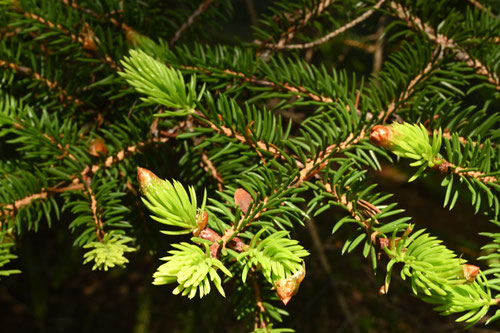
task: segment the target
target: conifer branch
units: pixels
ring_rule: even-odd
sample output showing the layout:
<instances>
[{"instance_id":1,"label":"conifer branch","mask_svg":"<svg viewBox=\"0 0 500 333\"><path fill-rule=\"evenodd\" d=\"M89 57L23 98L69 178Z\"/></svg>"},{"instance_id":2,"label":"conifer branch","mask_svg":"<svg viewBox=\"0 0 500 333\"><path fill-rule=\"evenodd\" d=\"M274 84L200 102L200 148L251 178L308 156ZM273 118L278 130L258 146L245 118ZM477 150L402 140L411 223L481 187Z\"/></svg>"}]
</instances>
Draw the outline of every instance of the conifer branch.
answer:
<instances>
[{"instance_id":1,"label":"conifer branch","mask_svg":"<svg viewBox=\"0 0 500 333\"><path fill-rule=\"evenodd\" d=\"M484 7L479 1L475 0L467 0L467 1L480 10L486 13L492 17L495 18L497 17L492 13L492 11Z\"/></svg>"},{"instance_id":2,"label":"conifer branch","mask_svg":"<svg viewBox=\"0 0 500 333\"><path fill-rule=\"evenodd\" d=\"M76 105L79 106L83 105L83 101L82 101L75 97L69 94L67 91L60 87L56 81L52 81L44 77L38 73L33 71L31 68L24 66L20 66L10 62L0 59L0 67L8 68L16 72L30 77L36 80L41 82L51 90L55 91L59 94L61 99L66 100L72 102Z\"/></svg>"},{"instance_id":3,"label":"conifer branch","mask_svg":"<svg viewBox=\"0 0 500 333\"><path fill-rule=\"evenodd\" d=\"M56 24L36 14L28 12L25 12L18 8L18 12L22 14L27 18L38 22L52 29L56 29L63 34L68 36L74 42L81 45L84 50L95 52L99 50L98 45L99 41L93 32L90 26L86 23L84 24L82 29L79 35L72 32L60 24ZM115 70L120 71L121 69L111 57L105 52L101 61Z\"/></svg>"},{"instance_id":4,"label":"conifer branch","mask_svg":"<svg viewBox=\"0 0 500 333\"><path fill-rule=\"evenodd\" d=\"M223 73L231 77L236 77L246 82L252 83L260 86L271 87L277 90L284 90L292 93L296 95L301 96L305 95L315 101L326 103L332 103L333 99L332 98L316 94L309 91L306 87L300 86L293 86L289 83L285 82L284 83L280 82L275 83L275 82L257 78L254 76L247 76L246 74L228 69L224 69L216 72L212 70L196 66L180 66L181 69L199 71L208 74L216 73L219 74Z\"/></svg>"},{"instance_id":5,"label":"conifer branch","mask_svg":"<svg viewBox=\"0 0 500 333\"><path fill-rule=\"evenodd\" d=\"M459 176L465 176L469 178L473 178L478 180L484 183L496 183L498 180L498 178L494 176L488 176L484 173L479 171L469 170L469 169L454 165L454 164L442 159L442 163L439 165L435 165L434 169L442 173L451 173L455 174Z\"/></svg>"},{"instance_id":6,"label":"conifer branch","mask_svg":"<svg viewBox=\"0 0 500 333\"><path fill-rule=\"evenodd\" d=\"M254 330L260 328L267 328L269 324L269 323L265 321L261 321L260 318L261 318L260 313L264 313L266 312L261 295L260 287L259 286L256 278L252 275L251 279L252 283L252 286L254 290L256 305L258 311L255 315L254 322Z\"/></svg>"},{"instance_id":7,"label":"conifer branch","mask_svg":"<svg viewBox=\"0 0 500 333\"><path fill-rule=\"evenodd\" d=\"M387 109L379 113L378 118L380 120L382 120L382 123L386 123L389 118L395 111L402 106L396 104L400 101L407 101L410 96L414 93L414 89L417 83L420 83L427 79L427 78L435 69L434 64L431 60L422 71L412 79L405 90L403 90L399 96L391 101L388 106Z\"/></svg>"},{"instance_id":8,"label":"conifer branch","mask_svg":"<svg viewBox=\"0 0 500 333\"><path fill-rule=\"evenodd\" d=\"M8 204L0 208L1 208L1 216L14 216L15 212L21 209L26 206L30 205L34 200L44 200L48 198L48 197L57 193L60 193L68 191L80 191L84 189L83 184L72 184L64 187L54 187L42 188L41 192L32 194L20 199L15 201L14 204Z\"/></svg>"},{"instance_id":9,"label":"conifer branch","mask_svg":"<svg viewBox=\"0 0 500 333\"><path fill-rule=\"evenodd\" d=\"M346 140L342 141L341 143L328 146L325 150L320 152L316 158L309 158L304 166L303 166L297 179L295 182L295 186L300 186L304 182L308 180L313 177L327 166L329 162L328 159L334 152L341 152L358 143L358 142L366 137L365 129L362 129L358 135L354 137L353 133L349 134ZM303 164L298 161L298 165Z\"/></svg>"},{"instance_id":10,"label":"conifer branch","mask_svg":"<svg viewBox=\"0 0 500 333\"><path fill-rule=\"evenodd\" d=\"M224 181L214 164L209 158L206 152L204 151L203 151L201 156L202 164L202 168L214 178L217 182L217 187L219 191L223 191L223 185Z\"/></svg>"},{"instance_id":11,"label":"conifer branch","mask_svg":"<svg viewBox=\"0 0 500 333\"><path fill-rule=\"evenodd\" d=\"M194 22L196 18L209 8L209 7L213 2L215 0L204 0L198 7L179 28L171 39L169 43L171 45L175 44L181 36L183 32L191 26Z\"/></svg>"},{"instance_id":12,"label":"conifer branch","mask_svg":"<svg viewBox=\"0 0 500 333\"><path fill-rule=\"evenodd\" d=\"M278 43L269 45L269 41L264 42L256 40L255 43L260 46L259 50L265 47L278 48L282 47L290 41L294 37L296 32L301 28L305 26L314 16L318 16L322 14L327 8L335 2L335 0L322 0L312 9L298 10L292 13L285 14L285 18L290 22L295 22L287 31L282 33L278 42Z\"/></svg>"},{"instance_id":13,"label":"conifer branch","mask_svg":"<svg viewBox=\"0 0 500 333\"><path fill-rule=\"evenodd\" d=\"M348 30L367 19L369 17L386 1L384 0L379 0L372 8L361 15L355 19L349 22L343 26L324 36L320 38L310 42L301 44L286 44L280 45L279 43L271 46L276 49L305 49L314 47L324 43Z\"/></svg>"},{"instance_id":14,"label":"conifer branch","mask_svg":"<svg viewBox=\"0 0 500 333\"><path fill-rule=\"evenodd\" d=\"M136 31L124 22L118 22L118 20L110 15L114 14L116 12L112 12L106 15L101 15L97 13L74 2L70 2L67 0L60 0L66 5L76 10L78 10L86 14L90 15L99 20L105 21L109 21L113 25L118 28L122 29L125 35L126 39L130 42L135 43L135 36L137 33ZM120 70L119 67L116 67L117 70Z\"/></svg>"},{"instance_id":15,"label":"conifer branch","mask_svg":"<svg viewBox=\"0 0 500 333\"><path fill-rule=\"evenodd\" d=\"M103 224L101 219L101 215L99 211L98 212L97 202L96 198L92 190L91 185L87 185L89 186L86 186L86 191L88 194L90 198L91 203L90 207L92 212L92 216L95 224L97 241L102 242L104 235L105 237L105 232L103 228Z\"/></svg>"},{"instance_id":16,"label":"conifer branch","mask_svg":"<svg viewBox=\"0 0 500 333\"><path fill-rule=\"evenodd\" d=\"M424 32L430 40L437 44L443 49L452 49L455 53L455 57L456 59L465 63L475 71L477 75L485 76L489 82L494 86L496 90L500 91L500 81L498 77L495 73L490 73L485 65L480 61L471 57L468 53L463 50L461 46L456 43L450 38L442 34L436 33L434 29L429 25L421 21L419 17L412 16L408 9L403 7L403 6L392 1L390 2L390 6L401 20L405 21L410 28Z\"/></svg>"}]
</instances>

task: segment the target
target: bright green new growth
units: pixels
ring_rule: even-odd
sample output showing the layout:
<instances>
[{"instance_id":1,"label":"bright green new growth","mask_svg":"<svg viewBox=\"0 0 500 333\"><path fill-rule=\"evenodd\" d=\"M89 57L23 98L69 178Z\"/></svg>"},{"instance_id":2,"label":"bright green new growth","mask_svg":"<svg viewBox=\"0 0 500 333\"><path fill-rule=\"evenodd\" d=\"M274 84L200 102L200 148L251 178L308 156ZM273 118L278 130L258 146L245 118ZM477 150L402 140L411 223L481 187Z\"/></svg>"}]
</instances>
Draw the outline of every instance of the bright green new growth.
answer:
<instances>
[{"instance_id":1,"label":"bright green new growth","mask_svg":"<svg viewBox=\"0 0 500 333\"><path fill-rule=\"evenodd\" d=\"M163 180L157 179L147 189L145 196L142 199L147 208L154 214L150 217L159 222L174 227L181 228L181 230L173 231L164 230L163 233L171 235L188 234L192 232L197 226L197 215L198 211L196 194L192 186L188 187L189 195L182 184L175 180L172 183L167 180ZM204 210L206 199L206 192L205 192L200 212Z\"/></svg>"},{"instance_id":2,"label":"bright green new growth","mask_svg":"<svg viewBox=\"0 0 500 333\"><path fill-rule=\"evenodd\" d=\"M124 244L131 242L133 239L129 237L117 234L113 232L107 232L102 240L89 243L82 247L90 250L84 254L84 264L94 261L92 269L95 270L97 269L106 271L110 268L117 266L123 267L123 266L130 261L124 256L125 252L132 252L137 250Z\"/></svg>"},{"instance_id":3,"label":"bright green new growth","mask_svg":"<svg viewBox=\"0 0 500 333\"><path fill-rule=\"evenodd\" d=\"M275 232L264 239L260 241L260 237L266 229L263 228L253 237L248 250L239 254L236 258L239 262L243 260L244 264L242 275L242 279L245 283L249 270L253 267L259 267L267 281L273 285L279 280L284 279L293 274L302 268L303 260L302 258L309 255L308 251L303 248L297 241L287 238L289 233L285 231Z\"/></svg>"},{"instance_id":4,"label":"bright green new growth","mask_svg":"<svg viewBox=\"0 0 500 333\"><path fill-rule=\"evenodd\" d=\"M139 92L143 93L149 97L140 98L144 101L153 104L157 103L177 110L171 111L166 111L156 116L185 116L195 111L195 102L200 100L203 93L203 87L198 94L196 88L196 76L192 75L189 84L185 84L184 79L180 71L166 66L141 50L130 50L130 57L125 57L121 64L124 66L124 72L118 72L123 78Z\"/></svg>"},{"instance_id":5,"label":"bright green new growth","mask_svg":"<svg viewBox=\"0 0 500 333\"><path fill-rule=\"evenodd\" d=\"M174 289L173 293L192 298L198 293L200 298L209 293L211 289L209 281L212 281L221 295L225 297L221 279L217 272L217 268L230 277L232 276L231 272L226 268L220 260L211 257L208 245L205 244L205 253L196 245L183 242L184 243L171 245L178 250L169 251L170 256L162 258L166 263L160 266L153 276L155 280L152 284L159 285L174 283L180 284Z\"/></svg>"},{"instance_id":6,"label":"bright green new growth","mask_svg":"<svg viewBox=\"0 0 500 333\"><path fill-rule=\"evenodd\" d=\"M421 124L412 124L406 123L402 124L394 123L390 125L393 132L393 137L389 149L396 155L403 157L418 160L409 165L416 167L420 167L416 173L410 178L410 182L418 178L421 173L428 167L433 167L442 163L442 161L439 156L442 138L441 129L439 129L439 132L433 134L432 143L429 142L429 135L426 128Z\"/></svg>"},{"instance_id":7,"label":"bright green new growth","mask_svg":"<svg viewBox=\"0 0 500 333\"><path fill-rule=\"evenodd\" d=\"M434 309L445 315L461 312L467 312L456 320L465 321L471 326L481 319L487 312L490 306L495 305L496 301L492 296L485 277L482 273L472 282L468 281L464 274L463 268L466 260L457 257L455 253L444 246L441 241L425 232L424 228L410 235L405 235L400 239L395 238L396 232L394 232L389 246L384 248L385 251L391 259L388 264L384 290L388 291L393 268L396 263L404 263L400 273L402 279L410 278L411 286L413 293L426 302L437 305Z\"/></svg>"}]
</instances>

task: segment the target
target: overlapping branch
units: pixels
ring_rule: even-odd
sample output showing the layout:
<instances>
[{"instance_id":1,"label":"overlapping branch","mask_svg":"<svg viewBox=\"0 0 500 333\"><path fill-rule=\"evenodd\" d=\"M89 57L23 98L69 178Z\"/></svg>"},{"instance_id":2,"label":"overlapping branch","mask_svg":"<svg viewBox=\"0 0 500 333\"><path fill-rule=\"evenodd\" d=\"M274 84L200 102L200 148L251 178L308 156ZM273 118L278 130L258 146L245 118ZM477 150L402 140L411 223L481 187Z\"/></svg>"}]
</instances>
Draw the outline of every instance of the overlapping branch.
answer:
<instances>
[{"instance_id":1,"label":"overlapping branch","mask_svg":"<svg viewBox=\"0 0 500 333\"><path fill-rule=\"evenodd\" d=\"M184 31L190 27L194 22L196 18L209 8L209 7L213 2L213 0L204 0L198 7L179 28L171 39L169 43L171 45L172 45L178 41Z\"/></svg>"},{"instance_id":2,"label":"overlapping branch","mask_svg":"<svg viewBox=\"0 0 500 333\"><path fill-rule=\"evenodd\" d=\"M20 74L28 76L36 80L41 82L51 90L56 91L60 96L62 100L66 100L72 102L78 106L83 105L83 101L79 100L79 99L71 95L64 89L60 87L56 81L52 81L44 77L30 68L25 66L20 66L10 62L0 59L0 67L8 68Z\"/></svg>"},{"instance_id":3,"label":"overlapping branch","mask_svg":"<svg viewBox=\"0 0 500 333\"><path fill-rule=\"evenodd\" d=\"M337 29L330 33L320 38L313 41L307 43L297 44L275 44L270 47L277 49L306 49L314 47L324 43L348 30L367 19L369 17L386 1L384 0L379 0L372 8L364 13L360 16Z\"/></svg>"},{"instance_id":4,"label":"overlapping branch","mask_svg":"<svg viewBox=\"0 0 500 333\"><path fill-rule=\"evenodd\" d=\"M436 33L436 31L429 25L410 13L408 9L395 2L391 1L390 6L401 20L405 21L410 28L424 32L430 40L438 45L443 49L452 49L455 53L455 58L460 61L464 62L473 69L478 74L486 77L489 83L490 83L494 86L496 90L500 91L500 81L498 77L495 73L491 73L484 64L480 61L471 57L466 51L452 39L442 34Z\"/></svg>"}]
</instances>

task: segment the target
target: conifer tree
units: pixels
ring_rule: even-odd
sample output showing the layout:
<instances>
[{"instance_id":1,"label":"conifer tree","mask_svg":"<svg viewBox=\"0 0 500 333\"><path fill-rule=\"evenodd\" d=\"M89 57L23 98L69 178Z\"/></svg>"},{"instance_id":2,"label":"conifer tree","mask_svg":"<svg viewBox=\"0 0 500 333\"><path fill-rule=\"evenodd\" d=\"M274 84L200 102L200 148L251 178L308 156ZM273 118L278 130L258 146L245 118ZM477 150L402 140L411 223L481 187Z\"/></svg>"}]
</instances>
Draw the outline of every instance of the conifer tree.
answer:
<instances>
[{"instance_id":1,"label":"conifer tree","mask_svg":"<svg viewBox=\"0 0 500 333\"><path fill-rule=\"evenodd\" d=\"M131 253L151 248L150 241L170 244L168 253L153 252L159 263L150 281L156 285L170 284L176 296L192 298L217 293L233 302L235 316L252 332L290 332L280 324L286 306L307 280L307 263L313 251L296 240L307 222L319 216L329 216L334 237L340 229L348 230L341 252L352 256L362 255L385 280L379 292L390 297L391 276L398 275L407 282L408 292L469 327L479 322L488 324L500 318L500 232L483 232L483 254L473 266L430 231L414 224L392 195L377 189L377 174L382 164L408 165L413 169L409 182L420 182L427 178L440 183L443 205L452 211L458 205L471 205L476 214L486 216L496 228L500 226L499 211L500 66L500 6L489 0L382 0L376 1L320 0L274 1L252 21L253 39L243 41L224 30L225 41L220 38L221 28L234 11L231 0L180 1L170 5L160 1L0 0L0 242L0 277L16 279L16 245L43 223L52 228L66 228L76 247L82 248L82 263L106 271L129 263ZM164 236L145 239L144 228L158 222Z\"/></svg>"}]
</instances>

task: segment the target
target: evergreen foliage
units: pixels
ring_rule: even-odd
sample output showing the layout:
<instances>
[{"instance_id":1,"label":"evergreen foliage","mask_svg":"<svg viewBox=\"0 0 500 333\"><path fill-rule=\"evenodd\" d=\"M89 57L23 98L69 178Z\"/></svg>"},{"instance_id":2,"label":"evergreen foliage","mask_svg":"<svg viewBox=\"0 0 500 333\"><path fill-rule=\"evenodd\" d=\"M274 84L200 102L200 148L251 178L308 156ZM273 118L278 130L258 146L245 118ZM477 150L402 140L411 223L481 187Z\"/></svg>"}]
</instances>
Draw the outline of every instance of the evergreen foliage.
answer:
<instances>
[{"instance_id":1,"label":"evergreen foliage","mask_svg":"<svg viewBox=\"0 0 500 333\"><path fill-rule=\"evenodd\" d=\"M451 210L469 200L476 214L487 216L495 228L499 227L500 157L497 148L500 137L500 8L492 1L423 0L365 1L273 1L254 26L253 42L241 42L232 36L220 37L221 24L234 13L231 1L188 1L167 5L157 1L1 0L0 11L0 277L16 274L16 247L25 233L36 232L41 225L70 228L75 246L84 248L83 263L104 270L128 264L128 252L151 252L164 262L153 275L153 285L173 284L173 293L190 298L207 296L213 288L233 301L235 316L254 332L291 332L289 328L278 328L287 312L279 305L279 298L286 305L304 283L309 252L295 238L313 218L330 215L332 232L337 238L341 227L348 230L348 239L342 239L342 254L359 250L385 278L380 293L388 293L392 275L398 271L412 293L444 315L455 314L470 327L480 321L493 322L500 317L500 233L482 232L490 241L483 246L481 268L470 264L435 236L410 221L391 194L378 191L376 176L384 164L405 165L407 157L416 171L408 180L418 182L428 178L440 181L443 205ZM157 222L167 229L160 241L172 244L166 258L144 239L144 225ZM373 55L373 70L361 64ZM355 47L363 56L345 56ZM145 208L152 218L143 217Z\"/></svg>"}]
</instances>

